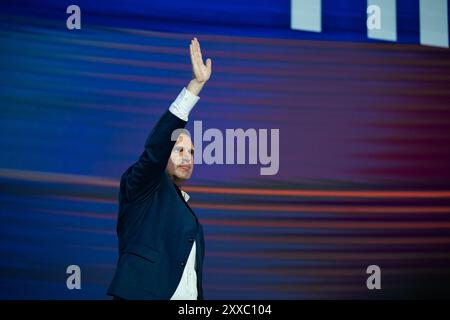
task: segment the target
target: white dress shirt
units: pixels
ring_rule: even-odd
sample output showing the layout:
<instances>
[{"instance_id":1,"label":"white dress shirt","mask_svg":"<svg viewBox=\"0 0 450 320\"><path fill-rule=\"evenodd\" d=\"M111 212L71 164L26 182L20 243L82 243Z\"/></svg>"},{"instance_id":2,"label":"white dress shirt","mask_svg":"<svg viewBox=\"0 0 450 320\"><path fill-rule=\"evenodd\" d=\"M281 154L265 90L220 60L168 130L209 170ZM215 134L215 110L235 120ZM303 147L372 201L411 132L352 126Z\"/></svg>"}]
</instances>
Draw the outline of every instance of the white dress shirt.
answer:
<instances>
[{"instance_id":1,"label":"white dress shirt","mask_svg":"<svg viewBox=\"0 0 450 320\"><path fill-rule=\"evenodd\" d=\"M180 281L176 290L170 300L197 300L198 295L197 286L197 276L195 268L196 258L196 242L194 242L187 261ZM170 112L184 121L188 121L188 115L200 98L190 92L184 87L175 101L171 105L169 108ZM182 190L180 190L186 203L190 198L188 194Z\"/></svg>"},{"instance_id":2,"label":"white dress shirt","mask_svg":"<svg viewBox=\"0 0 450 320\"><path fill-rule=\"evenodd\" d=\"M184 87L176 99L169 108L170 112L179 118L185 121L188 121L188 115L200 98L200 97L193 94L188 90Z\"/></svg>"}]
</instances>

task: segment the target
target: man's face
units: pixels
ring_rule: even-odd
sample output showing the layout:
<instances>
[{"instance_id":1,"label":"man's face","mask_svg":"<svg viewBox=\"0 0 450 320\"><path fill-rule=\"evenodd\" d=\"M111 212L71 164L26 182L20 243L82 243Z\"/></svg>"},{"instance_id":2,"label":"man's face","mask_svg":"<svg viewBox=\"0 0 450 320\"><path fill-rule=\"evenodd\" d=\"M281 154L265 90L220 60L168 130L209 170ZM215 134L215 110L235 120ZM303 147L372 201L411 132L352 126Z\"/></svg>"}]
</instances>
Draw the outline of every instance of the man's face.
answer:
<instances>
[{"instance_id":1,"label":"man's face","mask_svg":"<svg viewBox=\"0 0 450 320\"><path fill-rule=\"evenodd\" d=\"M166 170L169 175L176 184L179 185L190 178L192 174L193 170L194 160L194 147L190 138L187 134L181 133L178 138L172 150L172 152L167 164Z\"/></svg>"}]
</instances>

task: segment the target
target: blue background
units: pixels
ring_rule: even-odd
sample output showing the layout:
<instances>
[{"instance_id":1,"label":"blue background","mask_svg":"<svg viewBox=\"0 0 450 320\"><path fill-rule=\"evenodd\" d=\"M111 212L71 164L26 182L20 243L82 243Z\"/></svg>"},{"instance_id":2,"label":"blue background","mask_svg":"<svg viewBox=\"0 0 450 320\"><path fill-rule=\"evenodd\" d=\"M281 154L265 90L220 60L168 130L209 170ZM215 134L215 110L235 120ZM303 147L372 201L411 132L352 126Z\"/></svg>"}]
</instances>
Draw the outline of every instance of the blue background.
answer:
<instances>
[{"instance_id":1,"label":"blue background","mask_svg":"<svg viewBox=\"0 0 450 320\"><path fill-rule=\"evenodd\" d=\"M200 41L204 57L213 59L213 73L190 119L203 121L203 128L276 128L280 129L280 170L276 176L259 176L260 165L197 165L188 188L191 204L205 228L206 246L204 285L206 299L292 299L449 297L450 239L450 120L450 57L448 49L419 46L419 1L397 1L398 43L388 43L366 39L366 1L322 1L323 33L313 33L290 30L290 1L131 1L14 1L1 3L0 24L0 257L0 299L107 299L106 289L114 271L117 255L116 221L118 184L121 173L138 158L149 130L191 78L188 43L195 35ZM366 289L366 268L373 263L382 268L382 291L371 291ZM82 267L82 290L66 289L66 267L73 264ZM66 7L73 3L81 7L81 30L66 29Z\"/></svg>"}]
</instances>

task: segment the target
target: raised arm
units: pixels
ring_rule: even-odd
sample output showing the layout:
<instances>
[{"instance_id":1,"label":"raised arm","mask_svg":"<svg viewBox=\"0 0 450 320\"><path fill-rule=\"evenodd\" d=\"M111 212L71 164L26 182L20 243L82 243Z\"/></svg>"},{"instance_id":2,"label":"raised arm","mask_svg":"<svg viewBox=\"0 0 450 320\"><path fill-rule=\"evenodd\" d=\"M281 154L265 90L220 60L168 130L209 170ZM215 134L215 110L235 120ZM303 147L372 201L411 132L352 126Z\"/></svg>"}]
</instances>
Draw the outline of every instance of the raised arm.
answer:
<instances>
[{"instance_id":1,"label":"raised arm","mask_svg":"<svg viewBox=\"0 0 450 320\"><path fill-rule=\"evenodd\" d=\"M190 55L192 67L192 78L187 87L183 89L176 99L162 116L152 130L146 140L143 153L139 157L138 161L128 168L126 172L122 175L121 184L121 192L130 202L146 192L150 192L157 186L160 179L165 170L169 158L173 147L175 143L171 138L173 131L180 128L184 128L188 120L188 115L200 98L198 96L211 75L211 59L207 59L206 66L203 62L200 46L198 41L195 37L191 42L190 47Z\"/></svg>"}]
</instances>

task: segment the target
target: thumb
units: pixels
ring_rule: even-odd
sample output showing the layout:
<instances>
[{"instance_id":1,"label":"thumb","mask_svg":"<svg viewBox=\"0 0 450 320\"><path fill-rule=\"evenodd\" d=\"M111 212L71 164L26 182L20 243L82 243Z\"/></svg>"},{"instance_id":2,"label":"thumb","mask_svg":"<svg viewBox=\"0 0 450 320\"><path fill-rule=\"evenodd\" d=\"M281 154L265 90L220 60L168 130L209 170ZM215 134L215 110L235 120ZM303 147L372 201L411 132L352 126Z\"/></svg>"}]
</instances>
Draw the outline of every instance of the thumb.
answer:
<instances>
[{"instance_id":1,"label":"thumb","mask_svg":"<svg viewBox=\"0 0 450 320\"><path fill-rule=\"evenodd\" d=\"M206 61L206 67L210 70L212 66L212 62L210 58L209 57Z\"/></svg>"}]
</instances>

